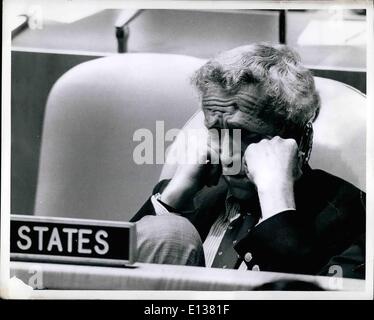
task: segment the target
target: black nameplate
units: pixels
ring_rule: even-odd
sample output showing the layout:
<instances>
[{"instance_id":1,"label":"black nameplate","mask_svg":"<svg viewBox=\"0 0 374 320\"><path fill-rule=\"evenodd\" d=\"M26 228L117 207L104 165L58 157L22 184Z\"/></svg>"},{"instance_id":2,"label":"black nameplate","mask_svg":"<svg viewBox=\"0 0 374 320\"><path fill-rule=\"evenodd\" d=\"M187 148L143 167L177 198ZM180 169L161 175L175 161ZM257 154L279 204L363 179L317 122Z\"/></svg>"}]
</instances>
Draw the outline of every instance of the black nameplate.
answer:
<instances>
[{"instance_id":1,"label":"black nameplate","mask_svg":"<svg viewBox=\"0 0 374 320\"><path fill-rule=\"evenodd\" d=\"M135 223L94 220L63 218L15 215L11 215L11 227L10 256L12 260L58 262L107 265L120 265L135 263L136 234Z\"/></svg>"}]
</instances>

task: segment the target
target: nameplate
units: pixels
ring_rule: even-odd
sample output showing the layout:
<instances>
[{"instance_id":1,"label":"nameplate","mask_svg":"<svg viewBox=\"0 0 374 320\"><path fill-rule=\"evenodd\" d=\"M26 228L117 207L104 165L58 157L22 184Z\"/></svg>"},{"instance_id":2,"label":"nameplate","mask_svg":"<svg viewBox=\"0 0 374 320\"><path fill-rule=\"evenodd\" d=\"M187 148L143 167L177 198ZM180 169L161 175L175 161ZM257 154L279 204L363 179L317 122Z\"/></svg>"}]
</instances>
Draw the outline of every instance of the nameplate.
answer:
<instances>
[{"instance_id":1,"label":"nameplate","mask_svg":"<svg viewBox=\"0 0 374 320\"><path fill-rule=\"evenodd\" d=\"M131 264L135 261L136 239L135 223L110 221L49 217L45 217L21 215L11 215L11 231L10 256L11 260L52 262L100 265L120 265Z\"/></svg>"}]
</instances>

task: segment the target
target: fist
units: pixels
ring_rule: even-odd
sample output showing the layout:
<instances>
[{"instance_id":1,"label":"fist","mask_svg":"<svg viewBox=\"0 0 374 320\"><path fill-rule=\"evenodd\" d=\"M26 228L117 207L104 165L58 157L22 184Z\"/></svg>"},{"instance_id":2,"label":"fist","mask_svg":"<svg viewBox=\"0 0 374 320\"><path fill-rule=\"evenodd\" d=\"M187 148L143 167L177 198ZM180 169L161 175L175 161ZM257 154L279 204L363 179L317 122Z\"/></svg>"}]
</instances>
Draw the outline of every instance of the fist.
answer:
<instances>
[{"instance_id":1,"label":"fist","mask_svg":"<svg viewBox=\"0 0 374 320\"><path fill-rule=\"evenodd\" d=\"M175 181L187 188L195 189L196 192L206 185L209 186L216 185L221 175L222 170L219 161L219 145L216 143L209 140L202 139L188 150L188 159L184 164L183 162L179 164L173 178Z\"/></svg>"},{"instance_id":2,"label":"fist","mask_svg":"<svg viewBox=\"0 0 374 320\"><path fill-rule=\"evenodd\" d=\"M256 185L257 189L263 189L272 188L277 185L279 186L292 184L301 176L301 164L298 157L298 147L296 141L293 139L284 139L278 136L276 136L271 139L264 139L257 143L250 144L245 151L243 158L243 163L245 172L250 181L251 181Z\"/></svg>"},{"instance_id":3,"label":"fist","mask_svg":"<svg viewBox=\"0 0 374 320\"><path fill-rule=\"evenodd\" d=\"M205 138L201 137L195 141L198 143L189 144L191 148L188 148L187 153L188 159L186 159L179 164L175 173L170 182L161 195L161 200L172 207L178 209L182 208L189 203L195 194L206 185L211 186L217 184L222 172L221 166L219 163L219 143L215 136L209 136Z\"/></svg>"}]
</instances>

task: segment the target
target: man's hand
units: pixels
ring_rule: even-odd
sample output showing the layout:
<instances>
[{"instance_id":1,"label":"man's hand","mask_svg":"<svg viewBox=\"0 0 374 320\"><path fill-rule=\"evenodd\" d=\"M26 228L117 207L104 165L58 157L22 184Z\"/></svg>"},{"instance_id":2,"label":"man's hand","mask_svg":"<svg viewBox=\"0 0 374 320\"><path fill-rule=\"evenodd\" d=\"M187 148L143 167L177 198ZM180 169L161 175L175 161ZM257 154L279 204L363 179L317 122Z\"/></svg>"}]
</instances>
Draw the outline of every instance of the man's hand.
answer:
<instances>
[{"instance_id":1,"label":"man's hand","mask_svg":"<svg viewBox=\"0 0 374 320\"><path fill-rule=\"evenodd\" d=\"M295 139L284 139L277 136L270 139L264 139L257 143L253 143L248 146L245 152L243 159L245 171L249 179L256 185L260 201L262 212L262 219L266 219L278 213L287 209L295 209L294 193L293 188L294 182L301 176L301 171L298 156L298 147Z\"/></svg>"},{"instance_id":2,"label":"man's hand","mask_svg":"<svg viewBox=\"0 0 374 320\"><path fill-rule=\"evenodd\" d=\"M200 144L190 145L188 149L189 155L188 163L180 163L172 179L161 195L161 201L176 209L182 209L185 205L189 203L196 193L206 185L209 186L216 185L218 182L222 172L219 162L219 142L214 136L208 135L208 139L200 139Z\"/></svg>"},{"instance_id":3,"label":"man's hand","mask_svg":"<svg viewBox=\"0 0 374 320\"><path fill-rule=\"evenodd\" d=\"M271 139L264 139L257 143L253 143L248 146L244 154L245 170L248 177L257 187L259 189L267 188L275 184L293 183L300 176L301 172L298 161L298 147L296 141L293 139L284 139L276 136Z\"/></svg>"}]
</instances>

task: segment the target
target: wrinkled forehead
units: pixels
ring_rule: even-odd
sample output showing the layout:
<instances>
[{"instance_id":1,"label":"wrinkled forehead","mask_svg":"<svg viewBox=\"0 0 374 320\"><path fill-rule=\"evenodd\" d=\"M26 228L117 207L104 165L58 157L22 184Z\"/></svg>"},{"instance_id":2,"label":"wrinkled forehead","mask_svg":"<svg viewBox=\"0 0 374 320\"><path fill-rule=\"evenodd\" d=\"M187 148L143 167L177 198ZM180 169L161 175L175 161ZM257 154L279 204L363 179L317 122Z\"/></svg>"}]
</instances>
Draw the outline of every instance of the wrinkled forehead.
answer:
<instances>
[{"instance_id":1,"label":"wrinkled forehead","mask_svg":"<svg viewBox=\"0 0 374 320\"><path fill-rule=\"evenodd\" d=\"M264 93L261 85L257 83L258 84L253 84L249 83L247 84L243 84L240 86L233 88L225 88L218 84L213 83L209 83L206 87L203 97L218 96L222 98L234 98L240 96L247 96L252 97L256 96L258 99L262 98L261 94L263 95Z\"/></svg>"},{"instance_id":2,"label":"wrinkled forehead","mask_svg":"<svg viewBox=\"0 0 374 320\"><path fill-rule=\"evenodd\" d=\"M222 128L243 129L248 131L262 133L267 135L276 133L271 123L265 120L262 116L264 104L264 92L261 86L253 84L247 84L234 91L228 91L217 85L210 85L201 97L202 108L205 116L205 125L209 128Z\"/></svg>"}]
</instances>

